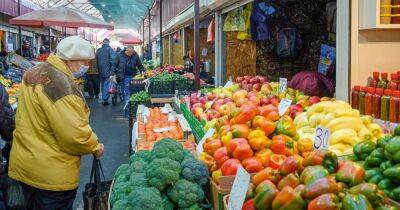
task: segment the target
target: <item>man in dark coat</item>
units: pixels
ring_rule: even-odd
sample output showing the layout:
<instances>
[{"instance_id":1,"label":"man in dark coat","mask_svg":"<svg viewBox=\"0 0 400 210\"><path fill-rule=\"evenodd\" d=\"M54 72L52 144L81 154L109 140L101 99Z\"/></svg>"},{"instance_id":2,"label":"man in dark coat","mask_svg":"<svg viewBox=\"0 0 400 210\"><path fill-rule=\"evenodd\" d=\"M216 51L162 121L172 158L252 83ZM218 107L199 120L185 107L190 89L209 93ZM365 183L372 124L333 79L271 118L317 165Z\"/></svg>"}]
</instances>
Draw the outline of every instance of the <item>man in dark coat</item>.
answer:
<instances>
[{"instance_id":1,"label":"man in dark coat","mask_svg":"<svg viewBox=\"0 0 400 210\"><path fill-rule=\"evenodd\" d=\"M96 57L97 65L101 78L101 89L102 95L103 105L108 105L109 103L109 95L108 90L110 82L109 80L111 69L113 64L114 54L115 54L113 50L109 45L109 41L107 38L103 40L103 44L101 48L97 50Z\"/></svg>"},{"instance_id":2,"label":"man in dark coat","mask_svg":"<svg viewBox=\"0 0 400 210\"><path fill-rule=\"evenodd\" d=\"M14 116L14 112L11 107L8 100L8 95L3 85L0 82L0 135L2 139L8 142L12 141L13 135L13 131L15 127Z\"/></svg>"}]
</instances>

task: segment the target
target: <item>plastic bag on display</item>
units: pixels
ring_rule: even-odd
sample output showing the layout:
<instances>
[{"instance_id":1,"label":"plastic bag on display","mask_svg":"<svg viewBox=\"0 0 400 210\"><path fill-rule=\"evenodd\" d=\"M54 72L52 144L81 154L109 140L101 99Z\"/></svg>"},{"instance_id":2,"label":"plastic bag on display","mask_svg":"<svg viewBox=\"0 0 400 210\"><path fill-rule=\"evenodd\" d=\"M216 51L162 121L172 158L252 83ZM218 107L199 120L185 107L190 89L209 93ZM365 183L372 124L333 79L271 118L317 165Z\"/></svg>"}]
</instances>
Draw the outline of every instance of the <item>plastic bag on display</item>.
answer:
<instances>
[{"instance_id":1,"label":"plastic bag on display","mask_svg":"<svg viewBox=\"0 0 400 210\"><path fill-rule=\"evenodd\" d=\"M110 80L108 91L110 94L116 93L118 92L117 87L117 83L112 80Z\"/></svg>"},{"instance_id":2,"label":"plastic bag on display","mask_svg":"<svg viewBox=\"0 0 400 210\"><path fill-rule=\"evenodd\" d=\"M25 210L26 208L25 204L25 200L22 187L19 182L9 178L7 174L3 174L1 178L2 180L2 190L4 193L4 197L6 208L6 209L11 210Z\"/></svg>"},{"instance_id":3,"label":"plastic bag on display","mask_svg":"<svg viewBox=\"0 0 400 210\"><path fill-rule=\"evenodd\" d=\"M297 52L301 47L301 41L298 32L296 28L282 28L278 30L277 39L277 56L280 58L293 58L297 56Z\"/></svg>"},{"instance_id":4,"label":"plastic bag on display","mask_svg":"<svg viewBox=\"0 0 400 210\"><path fill-rule=\"evenodd\" d=\"M215 41L215 19L213 19L210 23L209 28L208 26L207 42L208 43L214 43Z\"/></svg>"},{"instance_id":5,"label":"plastic bag on display","mask_svg":"<svg viewBox=\"0 0 400 210\"><path fill-rule=\"evenodd\" d=\"M297 73L292 79L292 80L288 82L288 87L304 92L306 95L324 97L322 96L327 96L329 97L333 95L334 88L333 84L328 77L316 71L304 71Z\"/></svg>"},{"instance_id":6,"label":"plastic bag on display","mask_svg":"<svg viewBox=\"0 0 400 210\"><path fill-rule=\"evenodd\" d=\"M89 183L85 185L85 189L83 193L84 206L84 210L108 210L108 198L112 181L105 181L105 177L101 165L100 160L93 158L92 168L91 172L90 181ZM101 177L103 177L103 182L101 178Z\"/></svg>"},{"instance_id":7,"label":"plastic bag on display","mask_svg":"<svg viewBox=\"0 0 400 210\"><path fill-rule=\"evenodd\" d=\"M225 20L223 30L227 32L230 31L244 31L246 27L245 26L245 21L243 17L243 9L244 8L240 7L229 12Z\"/></svg>"},{"instance_id":8,"label":"plastic bag on display","mask_svg":"<svg viewBox=\"0 0 400 210\"><path fill-rule=\"evenodd\" d=\"M252 3L250 3L246 5L243 12L243 17L245 21L245 30L243 31L238 32L237 39L242 40L249 40L251 39L251 35L250 26L251 25L250 20L251 15L253 6Z\"/></svg>"},{"instance_id":9,"label":"plastic bag on display","mask_svg":"<svg viewBox=\"0 0 400 210\"><path fill-rule=\"evenodd\" d=\"M251 35L253 41L260 41L269 40L271 37L268 24L267 25L268 15L275 13L275 9L264 2L261 2L257 0L253 2L253 9L251 13L250 21L250 25Z\"/></svg>"}]
</instances>

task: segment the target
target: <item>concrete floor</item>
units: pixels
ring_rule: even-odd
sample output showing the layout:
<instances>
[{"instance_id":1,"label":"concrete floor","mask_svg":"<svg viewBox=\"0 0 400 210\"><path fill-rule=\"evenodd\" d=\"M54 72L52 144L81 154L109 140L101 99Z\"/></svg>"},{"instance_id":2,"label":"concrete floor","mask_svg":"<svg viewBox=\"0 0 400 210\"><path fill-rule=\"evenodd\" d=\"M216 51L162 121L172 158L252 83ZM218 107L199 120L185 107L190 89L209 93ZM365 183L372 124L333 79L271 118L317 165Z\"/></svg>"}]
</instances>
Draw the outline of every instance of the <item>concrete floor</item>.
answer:
<instances>
[{"instance_id":1,"label":"concrete floor","mask_svg":"<svg viewBox=\"0 0 400 210\"><path fill-rule=\"evenodd\" d=\"M102 166L107 180L111 180L118 166L128 161L128 119L123 117L122 113L123 105L120 101L116 107L111 105L104 107L95 99L89 100L88 98L87 102L91 111L90 121L93 129L101 141L105 146L105 154L101 160ZM91 169L92 157L90 154L82 158L81 168L80 183L77 196L74 205L74 209L83 209L83 204L82 193L85 184L89 182Z\"/></svg>"}]
</instances>

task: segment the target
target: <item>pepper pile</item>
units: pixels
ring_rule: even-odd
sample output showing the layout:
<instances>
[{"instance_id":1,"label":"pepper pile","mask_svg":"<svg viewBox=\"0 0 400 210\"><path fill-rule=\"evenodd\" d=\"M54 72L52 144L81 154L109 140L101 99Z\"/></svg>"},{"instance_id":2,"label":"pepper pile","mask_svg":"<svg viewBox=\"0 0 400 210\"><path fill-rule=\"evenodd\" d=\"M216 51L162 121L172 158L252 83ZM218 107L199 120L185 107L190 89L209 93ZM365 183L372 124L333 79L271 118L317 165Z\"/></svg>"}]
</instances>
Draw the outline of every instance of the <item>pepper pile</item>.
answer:
<instances>
[{"instance_id":1,"label":"pepper pile","mask_svg":"<svg viewBox=\"0 0 400 210\"><path fill-rule=\"evenodd\" d=\"M397 126L392 136L387 136L382 138L378 140L376 144L372 142L362 142L354 146L354 153L357 159L361 161L357 162L366 169L365 180L369 183L373 183L377 184L379 188L383 190L389 197L396 201L400 201L400 186L399 188L400 180L400 126Z\"/></svg>"},{"instance_id":2,"label":"pepper pile","mask_svg":"<svg viewBox=\"0 0 400 210\"><path fill-rule=\"evenodd\" d=\"M315 162L315 165L309 165L307 158L300 162L296 162L296 157L290 156L281 167L277 170L267 168L254 175L247 194L242 210L264 210L268 209L277 210L293 210L297 209L320 210L326 209L333 210L346 210L361 209L365 210L380 209L396 209L396 207L386 204L386 194L381 190L379 190L376 184L363 182L365 173L364 169L354 162L350 161L341 161L336 167L326 167ZM315 151L311 159L315 161L325 153L330 152Z\"/></svg>"}]
</instances>

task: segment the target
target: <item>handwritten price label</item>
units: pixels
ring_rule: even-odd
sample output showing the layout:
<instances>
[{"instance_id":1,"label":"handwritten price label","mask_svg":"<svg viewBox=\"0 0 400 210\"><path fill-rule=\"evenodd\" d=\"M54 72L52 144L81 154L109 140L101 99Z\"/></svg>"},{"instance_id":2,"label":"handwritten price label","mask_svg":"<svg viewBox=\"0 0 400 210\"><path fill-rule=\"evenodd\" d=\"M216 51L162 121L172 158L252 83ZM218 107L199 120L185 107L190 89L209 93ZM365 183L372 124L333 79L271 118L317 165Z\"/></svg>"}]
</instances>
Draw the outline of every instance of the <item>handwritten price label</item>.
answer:
<instances>
[{"instance_id":1,"label":"handwritten price label","mask_svg":"<svg viewBox=\"0 0 400 210\"><path fill-rule=\"evenodd\" d=\"M287 87L287 79L285 78L280 78L279 83L279 92L282 93L286 91Z\"/></svg>"},{"instance_id":2,"label":"handwritten price label","mask_svg":"<svg viewBox=\"0 0 400 210\"><path fill-rule=\"evenodd\" d=\"M203 146L206 140L207 139L213 136L215 132L215 129L213 128L208 129L207 131L200 141L196 147L197 154L200 155L203 151Z\"/></svg>"},{"instance_id":3,"label":"handwritten price label","mask_svg":"<svg viewBox=\"0 0 400 210\"><path fill-rule=\"evenodd\" d=\"M281 100L278 106L279 115L282 116L286 113L287 110L290 106L292 102L290 99L287 99L285 98Z\"/></svg>"},{"instance_id":4,"label":"handwritten price label","mask_svg":"<svg viewBox=\"0 0 400 210\"><path fill-rule=\"evenodd\" d=\"M316 129L314 140L314 150L326 150L329 148L330 142L330 133L329 129L326 128L321 126L318 126Z\"/></svg>"},{"instance_id":5,"label":"handwritten price label","mask_svg":"<svg viewBox=\"0 0 400 210\"><path fill-rule=\"evenodd\" d=\"M242 166L238 166L237 173L235 179L233 183L228 205L228 210L241 210L245 199L250 182L250 175Z\"/></svg>"}]
</instances>

